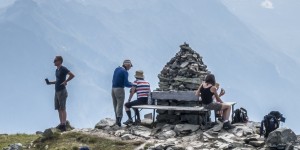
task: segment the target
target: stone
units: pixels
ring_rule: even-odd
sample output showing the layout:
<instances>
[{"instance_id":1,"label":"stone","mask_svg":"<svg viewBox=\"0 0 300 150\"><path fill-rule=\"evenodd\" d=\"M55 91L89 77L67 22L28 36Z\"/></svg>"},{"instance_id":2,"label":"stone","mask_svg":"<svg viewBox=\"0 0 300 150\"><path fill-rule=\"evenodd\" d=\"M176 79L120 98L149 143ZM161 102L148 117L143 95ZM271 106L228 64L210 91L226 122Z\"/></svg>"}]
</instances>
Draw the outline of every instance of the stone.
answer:
<instances>
[{"instance_id":1,"label":"stone","mask_svg":"<svg viewBox=\"0 0 300 150\"><path fill-rule=\"evenodd\" d=\"M157 137L158 139L163 140L171 138L173 138L177 135L176 134L173 130L168 130L170 131L161 132Z\"/></svg>"},{"instance_id":2,"label":"stone","mask_svg":"<svg viewBox=\"0 0 300 150\"><path fill-rule=\"evenodd\" d=\"M42 135L44 133L41 131L36 131L36 135Z\"/></svg>"},{"instance_id":3,"label":"stone","mask_svg":"<svg viewBox=\"0 0 300 150\"><path fill-rule=\"evenodd\" d=\"M121 139L124 140L132 140L136 139L136 136L135 136L131 134L125 134L121 136Z\"/></svg>"},{"instance_id":4,"label":"stone","mask_svg":"<svg viewBox=\"0 0 300 150\"><path fill-rule=\"evenodd\" d=\"M114 125L115 124L115 120L110 118L106 118L101 120L95 125L95 128L100 129L104 129L105 127L109 127Z\"/></svg>"},{"instance_id":5,"label":"stone","mask_svg":"<svg viewBox=\"0 0 300 150\"><path fill-rule=\"evenodd\" d=\"M291 129L287 128L279 128L274 131L270 133L266 141L267 146L274 146L278 145L283 144L294 142L297 140L297 136L296 135Z\"/></svg>"},{"instance_id":6,"label":"stone","mask_svg":"<svg viewBox=\"0 0 300 150\"><path fill-rule=\"evenodd\" d=\"M184 149L186 150L194 150L194 148L190 146L189 146Z\"/></svg>"},{"instance_id":7,"label":"stone","mask_svg":"<svg viewBox=\"0 0 300 150\"><path fill-rule=\"evenodd\" d=\"M200 129L200 126L199 125L185 124L179 124L175 125L174 131L178 134L187 133L187 132L189 133L194 132Z\"/></svg>"},{"instance_id":8,"label":"stone","mask_svg":"<svg viewBox=\"0 0 300 150\"><path fill-rule=\"evenodd\" d=\"M130 132L131 134L142 137L147 139L150 138L150 137L152 130L146 127L142 126L133 126L132 128L131 126Z\"/></svg>"},{"instance_id":9,"label":"stone","mask_svg":"<svg viewBox=\"0 0 300 150\"><path fill-rule=\"evenodd\" d=\"M6 147L2 149L4 150L23 150L23 145L20 143L16 143L14 144L10 144L9 147Z\"/></svg>"},{"instance_id":10,"label":"stone","mask_svg":"<svg viewBox=\"0 0 300 150\"><path fill-rule=\"evenodd\" d=\"M116 131L115 131L114 135L118 137L120 137L125 134L128 133L127 131L123 130L118 130Z\"/></svg>"},{"instance_id":11,"label":"stone","mask_svg":"<svg viewBox=\"0 0 300 150\"><path fill-rule=\"evenodd\" d=\"M255 147L260 147L264 146L265 142L263 141L250 141L249 144Z\"/></svg>"},{"instance_id":12,"label":"stone","mask_svg":"<svg viewBox=\"0 0 300 150\"><path fill-rule=\"evenodd\" d=\"M201 79L197 78L191 78L181 77L177 77L173 79L176 81L177 81L185 83L189 83L196 84L200 86L201 82Z\"/></svg>"},{"instance_id":13,"label":"stone","mask_svg":"<svg viewBox=\"0 0 300 150\"><path fill-rule=\"evenodd\" d=\"M180 66L180 68L184 68L188 66L189 64L189 62L185 61L187 62L183 62Z\"/></svg>"},{"instance_id":14,"label":"stone","mask_svg":"<svg viewBox=\"0 0 300 150\"><path fill-rule=\"evenodd\" d=\"M43 133L43 136L47 138L51 138L55 136L60 135L60 133L61 133L59 129L53 128L48 128L50 129L46 129Z\"/></svg>"}]
</instances>

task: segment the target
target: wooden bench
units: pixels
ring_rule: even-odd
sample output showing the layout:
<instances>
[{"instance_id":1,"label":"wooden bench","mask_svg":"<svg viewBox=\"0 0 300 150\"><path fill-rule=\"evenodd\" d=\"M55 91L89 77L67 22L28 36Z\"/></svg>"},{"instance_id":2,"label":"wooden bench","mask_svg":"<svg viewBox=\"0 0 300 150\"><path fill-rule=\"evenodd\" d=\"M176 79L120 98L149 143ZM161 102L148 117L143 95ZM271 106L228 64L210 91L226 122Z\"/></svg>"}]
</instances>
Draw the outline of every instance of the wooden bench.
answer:
<instances>
[{"instance_id":1,"label":"wooden bench","mask_svg":"<svg viewBox=\"0 0 300 150\"><path fill-rule=\"evenodd\" d=\"M131 108L140 109L153 109L152 119L153 123L154 123L156 115L155 116L156 110L168 110L187 111L192 111L200 113L198 114L204 113L206 118L207 116L208 118L209 112L211 110L205 109L205 108L201 106L199 108L200 103L199 98L198 96L195 96L195 92L193 91L155 91L150 94L152 102L152 105L140 105L134 106ZM158 100L163 101L169 100L184 101L190 101L199 102L199 105L195 107L175 106L165 106L157 105ZM233 115L234 108L234 104L235 106L236 102L226 102L226 104L228 104L232 106L232 113ZM204 123L206 127L207 124L207 119L204 119ZM200 122L198 118L198 122L200 125ZM233 120L233 116L232 114L232 118Z\"/></svg>"}]
</instances>

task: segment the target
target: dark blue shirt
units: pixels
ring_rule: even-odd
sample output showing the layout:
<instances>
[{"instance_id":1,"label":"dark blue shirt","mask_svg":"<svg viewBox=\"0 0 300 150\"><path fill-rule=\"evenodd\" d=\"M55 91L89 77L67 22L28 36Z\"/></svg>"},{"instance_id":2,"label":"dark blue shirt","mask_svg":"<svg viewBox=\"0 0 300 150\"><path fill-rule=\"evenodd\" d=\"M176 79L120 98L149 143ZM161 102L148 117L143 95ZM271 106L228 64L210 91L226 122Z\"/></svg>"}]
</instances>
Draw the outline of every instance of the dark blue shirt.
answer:
<instances>
[{"instance_id":1,"label":"dark blue shirt","mask_svg":"<svg viewBox=\"0 0 300 150\"><path fill-rule=\"evenodd\" d=\"M55 89L56 91L60 91L66 88L64 85L61 85L66 79L67 74L70 72L66 67L62 66L58 69L56 69L56 78Z\"/></svg>"},{"instance_id":2,"label":"dark blue shirt","mask_svg":"<svg viewBox=\"0 0 300 150\"><path fill-rule=\"evenodd\" d=\"M115 69L112 82L112 87L115 88L119 88L130 87L128 88L132 87L132 85L128 80L128 74L127 70L123 67L119 67Z\"/></svg>"}]
</instances>

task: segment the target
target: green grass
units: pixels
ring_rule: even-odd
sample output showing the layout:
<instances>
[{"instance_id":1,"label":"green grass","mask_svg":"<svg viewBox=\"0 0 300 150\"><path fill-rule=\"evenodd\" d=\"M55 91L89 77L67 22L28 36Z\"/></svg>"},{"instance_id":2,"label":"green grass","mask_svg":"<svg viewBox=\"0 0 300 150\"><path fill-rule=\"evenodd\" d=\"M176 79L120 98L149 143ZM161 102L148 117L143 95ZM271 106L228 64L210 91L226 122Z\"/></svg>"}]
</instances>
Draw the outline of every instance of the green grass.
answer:
<instances>
[{"instance_id":1,"label":"green grass","mask_svg":"<svg viewBox=\"0 0 300 150\"><path fill-rule=\"evenodd\" d=\"M91 135L84 134L80 133L70 132L72 133L60 134L56 134L51 138L47 138L37 135L16 134L14 135L0 135L0 150L4 147L7 147L9 144L20 143L27 148L33 140L34 142L35 148L31 148L32 150L36 150L45 149L46 145L48 148L48 150L77 150L82 146L87 146L92 150L132 150L142 144L141 142L127 142L107 139Z\"/></svg>"},{"instance_id":2,"label":"green grass","mask_svg":"<svg viewBox=\"0 0 300 150\"><path fill-rule=\"evenodd\" d=\"M2 148L7 147L9 144L20 143L24 146L28 147L29 146L31 142L39 138L39 136L37 135L18 134L13 134L15 135L0 135L0 149L2 150Z\"/></svg>"},{"instance_id":3,"label":"green grass","mask_svg":"<svg viewBox=\"0 0 300 150\"><path fill-rule=\"evenodd\" d=\"M46 139L47 138L42 137L36 140L34 144L36 144L36 148L39 149L43 149L48 145L49 150L77 150L81 146L87 146L93 150L131 150L135 148L141 144L143 143L138 142L130 142L116 141L103 138L95 136L78 133L66 133L68 134L64 134L56 136L55 137Z\"/></svg>"}]
</instances>

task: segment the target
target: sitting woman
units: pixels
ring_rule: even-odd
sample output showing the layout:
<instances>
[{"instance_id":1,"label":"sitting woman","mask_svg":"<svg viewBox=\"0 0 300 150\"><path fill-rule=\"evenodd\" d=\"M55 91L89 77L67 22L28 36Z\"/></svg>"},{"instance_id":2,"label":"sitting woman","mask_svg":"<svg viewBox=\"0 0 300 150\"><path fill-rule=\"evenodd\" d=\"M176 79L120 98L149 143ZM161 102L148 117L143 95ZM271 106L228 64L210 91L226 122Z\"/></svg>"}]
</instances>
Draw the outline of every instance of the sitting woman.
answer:
<instances>
[{"instance_id":1,"label":"sitting woman","mask_svg":"<svg viewBox=\"0 0 300 150\"><path fill-rule=\"evenodd\" d=\"M231 124L229 121L231 106L223 103L223 102L220 98L218 92L217 94L217 89L215 85L216 83L215 76L212 74L206 75L205 82L202 83L196 92L197 97L198 96L201 96L202 102L204 104L204 108L211 110L220 111L222 111L223 121L224 119L223 129L230 130L228 129L232 129L236 126L231 125ZM215 97L217 102L214 102L213 100L213 96Z\"/></svg>"},{"instance_id":2,"label":"sitting woman","mask_svg":"<svg viewBox=\"0 0 300 150\"><path fill-rule=\"evenodd\" d=\"M125 103L125 109L128 116L128 120L122 124L128 125L133 123L133 120L132 120L130 108L133 106L140 105L146 105L148 102L148 98L149 94L151 91L149 82L145 81L144 78L143 71L139 70L138 72L137 70L135 75L136 81L134 81L133 86L130 91L130 95L127 103ZM138 109L134 109L137 118L136 122L137 124L141 122L140 115ZM135 93L137 93L137 100L131 101L132 98Z\"/></svg>"}]
</instances>

